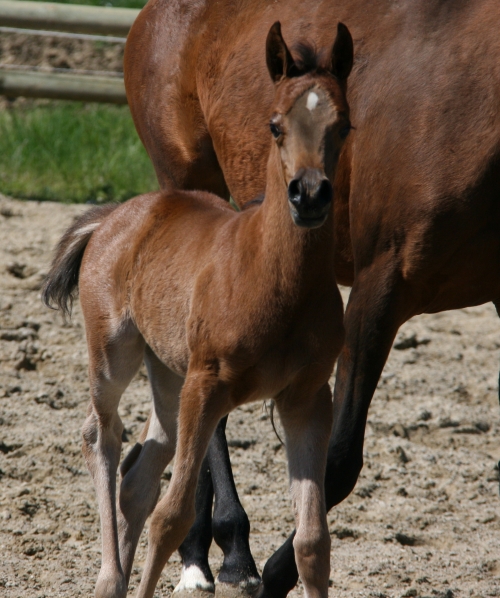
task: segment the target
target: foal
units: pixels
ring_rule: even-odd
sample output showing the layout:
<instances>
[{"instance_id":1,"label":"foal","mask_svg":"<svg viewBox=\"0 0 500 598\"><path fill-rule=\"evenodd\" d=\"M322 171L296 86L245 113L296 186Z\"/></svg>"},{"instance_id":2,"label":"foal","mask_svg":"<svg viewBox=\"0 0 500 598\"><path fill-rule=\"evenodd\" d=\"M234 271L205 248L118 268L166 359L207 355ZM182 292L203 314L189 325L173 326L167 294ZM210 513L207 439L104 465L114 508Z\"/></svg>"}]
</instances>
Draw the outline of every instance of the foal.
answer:
<instances>
[{"instance_id":1,"label":"foal","mask_svg":"<svg viewBox=\"0 0 500 598\"><path fill-rule=\"evenodd\" d=\"M343 341L342 304L333 269L332 181L343 140L350 127L344 84L334 76L352 65L352 38L342 24L331 54L323 61L308 48L302 48L307 68L293 60L282 37L279 23L273 24L266 41L266 60L276 90L269 130L275 139L268 161L265 200L237 214L214 194L190 191L157 192L132 199L123 205L95 208L80 218L62 237L42 295L45 302L67 310L78 282L87 335L91 401L83 432L83 451L96 488L102 528L102 565L95 591L97 598L125 597L136 546L146 519L152 511L147 558L137 596L151 598L164 565L185 537L195 519L195 490L201 463L217 422L237 405L273 396L284 427L292 498L297 530L293 548L307 597L327 598L330 542L326 520L324 482L327 446L332 424L332 399L328 381ZM118 508L114 500L123 426L117 412L120 397L144 359L153 393L153 410L146 438L124 462ZM175 453L176 460L168 491L157 505L160 475Z\"/></svg>"}]
</instances>

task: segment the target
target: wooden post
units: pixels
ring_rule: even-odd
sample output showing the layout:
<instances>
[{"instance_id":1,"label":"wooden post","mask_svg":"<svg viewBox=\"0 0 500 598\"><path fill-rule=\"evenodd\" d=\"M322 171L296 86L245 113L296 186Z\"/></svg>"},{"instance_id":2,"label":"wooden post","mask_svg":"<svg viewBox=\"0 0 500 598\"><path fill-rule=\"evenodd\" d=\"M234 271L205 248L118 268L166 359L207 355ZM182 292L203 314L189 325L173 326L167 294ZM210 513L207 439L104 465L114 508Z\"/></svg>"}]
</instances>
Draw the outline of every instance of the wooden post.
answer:
<instances>
[{"instance_id":1,"label":"wooden post","mask_svg":"<svg viewBox=\"0 0 500 598\"><path fill-rule=\"evenodd\" d=\"M22 97L58 99L119 104L127 104L123 78L111 77L25 71L0 68L0 94L9 97Z\"/></svg>"},{"instance_id":2,"label":"wooden post","mask_svg":"<svg viewBox=\"0 0 500 598\"><path fill-rule=\"evenodd\" d=\"M62 31L67 32L126 36L132 24L140 11L135 9L103 7L13 0L0 0L0 26Z\"/></svg>"}]
</instances>

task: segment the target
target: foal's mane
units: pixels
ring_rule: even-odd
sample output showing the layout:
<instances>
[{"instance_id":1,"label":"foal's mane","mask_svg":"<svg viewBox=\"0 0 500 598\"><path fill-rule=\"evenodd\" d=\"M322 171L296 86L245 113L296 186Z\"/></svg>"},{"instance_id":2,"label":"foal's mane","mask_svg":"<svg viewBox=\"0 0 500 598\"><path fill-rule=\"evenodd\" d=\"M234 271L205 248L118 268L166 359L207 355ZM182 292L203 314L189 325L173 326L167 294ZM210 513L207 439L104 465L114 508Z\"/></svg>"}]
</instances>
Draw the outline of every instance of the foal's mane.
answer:
<instances>
[{"instance_id":1,"label":"foal's mane","mask_svg":"<svg viewBox=\"0 0 500 598\"><path fill-rule=\"evenodd\" d=\"M317 47L312 43L303 41L299 41L293 45L291 51L295 65L295 69L291 76L301 76L308 73L328 71L331 66L331 55L324 49L318 51Z\"/></svg>"}]
</instances>

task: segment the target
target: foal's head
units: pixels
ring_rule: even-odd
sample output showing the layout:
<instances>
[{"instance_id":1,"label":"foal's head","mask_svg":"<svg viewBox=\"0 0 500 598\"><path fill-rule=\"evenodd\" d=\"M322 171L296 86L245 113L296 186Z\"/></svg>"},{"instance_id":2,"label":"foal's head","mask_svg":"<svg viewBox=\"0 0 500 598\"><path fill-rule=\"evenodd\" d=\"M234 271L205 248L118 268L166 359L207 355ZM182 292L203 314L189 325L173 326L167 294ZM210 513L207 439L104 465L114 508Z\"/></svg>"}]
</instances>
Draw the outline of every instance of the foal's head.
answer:
<instances>
[{"instance_id":1,"label":"foal's head","mask_svg":"<svg viewBox=\"0 0 500 598\"><path fill-rule=\"evenodd\" d=\"M279 149L284 177L287 185L290 211L296 225L311 228L322 226L328 215L333 196L332 183L341 148L351 128L348 105L345 97L346 81L353 65L353 42L348 29L343 23L338 24L337 36L331 52L326 56L319 56L310 46L302 45L297 46L298 59L294 60L282 36L280 23L276 22L271 28L267 37L266 54L268 70L275 84L275 97L270 124L271 132Z\"/></svg>"}]
</instances>

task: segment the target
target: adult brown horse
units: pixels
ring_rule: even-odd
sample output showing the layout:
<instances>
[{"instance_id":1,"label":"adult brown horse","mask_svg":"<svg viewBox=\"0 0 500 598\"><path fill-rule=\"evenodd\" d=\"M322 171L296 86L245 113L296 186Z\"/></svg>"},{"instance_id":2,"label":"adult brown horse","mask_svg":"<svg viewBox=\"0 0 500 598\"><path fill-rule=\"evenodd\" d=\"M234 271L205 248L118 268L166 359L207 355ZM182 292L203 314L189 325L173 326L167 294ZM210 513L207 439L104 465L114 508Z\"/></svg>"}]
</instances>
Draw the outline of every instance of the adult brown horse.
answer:
<instances>
[{"instance_id":1,"label":"adult brown horse","mask_svg":"<svg viewBox=\"0 0 500 598\"><path fill-rule=\"evenodd\" d=\"M286 40L295 41L306 35L322 48L338 20L346 22L354 36L357 57L349 87L352 121L356 129L341 155L335 187L336 276L339 282L353 286L345 316L346 341L339 360L334 397L334 426L330 443L326 483L328 508L343 500L353 488L360 472L367 411L398 327L414 315L500 300L500 14L500 4L494 0L309 0L276 0L198 0L151 0L133 26L125 53L125 77L129 103L138 130L154 164L161 186L210 189L243 205L263 191L269 143L262 120L272 101L272 87L267 79L262 43L267 27L280 15ZM284 597L297 580L290 538L263 569L263 596Z\"/></svg>"},{"instance_id":2,"label":"adult brown horse","mask_svg":"<svg viewBox=\"0 0 500 598\"><path fill-rule=\"evenodd\" d=\"M202 461L218 421L233 409L248 402L273 397L285 431L292 500L297 530L294 541L295 557L307 598L327 598L330 566L330 535L327 527L324 487L327 448L332 424L332 393L328 382L343 342L343 308L334 273L333 196L332 184L342 146L351 126L344 88L353 63L353 41L345 25L339 24L335 42L322 54L304 45L300 61L291 58L278 22L271 27L265 44L267 63L275 93L267 120L268 136L275 139L268 158L265 200L237 214L224 200L202 191L162 191L134 198L123 205L98 207L80 217L62 237L42 293L45 303L66 311L78 284L89 353L90 406L83 430L83 452L96 489L102 529L102 564L95 591L96 598L125 598L134 555L146 519L152 511L147 556L137 598L151 598L166 561L186 536L195 519L195 492ZM116 507L116 470L119 463L123 425L117 411L120 398L144 359L153 393L153 412L142 449L125 469ZM175 451L175 464L167 493L156 506L161 475Z\"/></svg>"}]
</instances>

